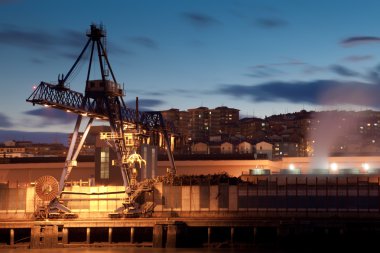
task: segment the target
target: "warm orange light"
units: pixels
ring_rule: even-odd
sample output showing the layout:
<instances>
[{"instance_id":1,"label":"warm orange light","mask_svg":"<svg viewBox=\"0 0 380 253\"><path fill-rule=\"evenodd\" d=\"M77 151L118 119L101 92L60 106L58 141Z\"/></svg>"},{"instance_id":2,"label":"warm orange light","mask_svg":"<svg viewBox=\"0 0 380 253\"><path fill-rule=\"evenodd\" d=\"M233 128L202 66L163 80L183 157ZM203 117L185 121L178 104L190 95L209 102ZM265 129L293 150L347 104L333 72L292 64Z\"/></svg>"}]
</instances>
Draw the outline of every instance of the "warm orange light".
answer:
<instances>
[{"instance_id":1,"label":"warm orange light","mask_svg":"<svg viewBox=\"0 0 380 253\"><path fill-rule=\"evenodd\" d=\"M363 162L362 167L364 170L365 171L367 172L368 171L370 167L368 163L364 163Z\"/></svg>"},{"instance_id":2,"label":"warm orange light","mask_svg":"<svg viewBox=\"0 0 380 253\"><path fill-rule=\"evenodd\" d=\"M331 163L330 166L331 171L336 172L338 169L338 165L335 163Z\"/></svg>"}]
</instances>

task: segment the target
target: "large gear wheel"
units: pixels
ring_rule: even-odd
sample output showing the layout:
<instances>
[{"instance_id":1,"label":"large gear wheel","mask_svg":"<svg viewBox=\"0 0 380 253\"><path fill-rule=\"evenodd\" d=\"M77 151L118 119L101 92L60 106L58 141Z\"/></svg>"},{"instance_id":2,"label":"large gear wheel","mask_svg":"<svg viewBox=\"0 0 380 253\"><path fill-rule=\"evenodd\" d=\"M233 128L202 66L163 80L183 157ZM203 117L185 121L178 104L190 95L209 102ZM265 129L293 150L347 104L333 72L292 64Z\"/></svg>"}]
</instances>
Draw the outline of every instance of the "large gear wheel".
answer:
<instances>
[{"instance_id":1,"label":"large gear wheel","mask_svg":"<svg viewBox=\"0 0 380 253\"><path fill-rule=\"evenodd\" d=\"M39 198L44 201L49 201L53 200L57 196L59 189L59 185L57 180L52 176L43 176L39 178L38 178L35 183L35 190Z\"/></svg>"}]
</instances>

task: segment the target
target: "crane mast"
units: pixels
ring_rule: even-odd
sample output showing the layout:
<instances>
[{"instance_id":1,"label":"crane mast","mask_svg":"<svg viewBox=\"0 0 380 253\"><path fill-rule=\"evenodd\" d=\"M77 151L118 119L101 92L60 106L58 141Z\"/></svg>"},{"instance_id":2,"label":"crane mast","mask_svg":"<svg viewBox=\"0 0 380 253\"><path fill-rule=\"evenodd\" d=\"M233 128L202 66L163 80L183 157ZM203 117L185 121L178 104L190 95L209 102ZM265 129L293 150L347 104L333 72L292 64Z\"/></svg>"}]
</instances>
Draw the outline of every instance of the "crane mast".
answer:
<instances>
[{"instance_id":1,"label":"crane mast","mask_svg":"<svg viewBox=\"0 0 380 253\"><path fill-rule=\"evenodd\" d=\"M161 133L166 144L166 149L171 166L169 173L170 177L174 176L176 172L173 155L170 148L169 132L175 133L172 125L164 120L160 112L140 112L127 107L123 101L124 91L117 82L108 58L104 44L106 33L102 26L97 26L93 24L87 34L88 40L73 65L65 76L59 76L57 85L41 82L27 100L27 102L48 106L58 109L73 112L78 115L62 172L59 183L54 182L54 178L45 177L39 182L41 186L35 188L40 189L48 185L54 194L45 195L40 198L51 202L47 205L50 212L58 211L70 214L71 210L60 202L60 197L64 191L65 183L68 179L72 169L77 166L77 158L94 120L99 119L109 121L111 133L101 135L101 139L106 140L108 145L115 151L117 158L114 165L119 167L123 179L124 191L126 195L125 201L121 207L116 210L118 213L134 205L134 201L140 193L148 189L146 184L138 184L136 177L136 164L139 168L145 162L137 152L138 139L131 145L127 143L128 133L132 133L138 136L142 133L149 134ZM68 79L72 74L88 49L90 53L84 94L71 90L67 84ZM90 79L90 74L94 66L93 62L97 60L100 70L100 77L96 79ZM79 131L85 115L88 120L85 129L81 138L78 143ZM55 188L57 184L59 189Z\"/></svg>"}]
</instances>

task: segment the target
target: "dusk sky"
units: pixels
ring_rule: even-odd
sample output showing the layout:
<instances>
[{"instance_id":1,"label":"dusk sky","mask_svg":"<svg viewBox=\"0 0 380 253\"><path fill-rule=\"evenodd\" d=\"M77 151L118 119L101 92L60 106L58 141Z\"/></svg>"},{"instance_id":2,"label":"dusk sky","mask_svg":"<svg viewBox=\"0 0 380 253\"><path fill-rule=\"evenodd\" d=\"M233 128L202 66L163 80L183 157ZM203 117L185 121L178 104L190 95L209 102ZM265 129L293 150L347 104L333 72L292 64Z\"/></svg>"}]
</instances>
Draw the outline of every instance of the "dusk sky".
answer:
<instances>
[{"instance_id":1,"label":"dusk sky","mask_svg":"<svg viewBox=\"0 0 380 253\"><path fill-rule=\"evenodd\" d=\"M126 93L125 101L129 103L138 96L142 107L149 110L163 110L174 108L184 110L201 106L212 108L226 106L239 109L241 117L263 117L276 114L307 110L351 110L380 109L380 1L324 0L315 1L297 0L143 0L88 1L68 0L63 1L45 0L28 1L18 0L0 0L0 84L2 88L0 118L0 141L7 139L28 138L29 135L11 131L69 133L74 127L74 116L25 102L33 91L32 87L43 81L56 83L58 74L66 74L87 41L85 34L91 23L103 24L107 32L107 47L110 62L118 82L124 85ZM69 84L72 90L84 92L85 81L83 74L87 68L86 62L81 71Z\"/></svg>"}]
</instances>

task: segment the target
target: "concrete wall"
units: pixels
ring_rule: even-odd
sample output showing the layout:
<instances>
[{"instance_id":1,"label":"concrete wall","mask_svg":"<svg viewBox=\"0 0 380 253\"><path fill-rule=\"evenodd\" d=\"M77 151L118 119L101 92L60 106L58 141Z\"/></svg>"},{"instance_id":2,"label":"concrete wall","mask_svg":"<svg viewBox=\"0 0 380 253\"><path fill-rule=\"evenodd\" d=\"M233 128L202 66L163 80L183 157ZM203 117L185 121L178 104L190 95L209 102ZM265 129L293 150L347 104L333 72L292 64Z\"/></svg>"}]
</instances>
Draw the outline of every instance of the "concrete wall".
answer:
<instances>
[{"instance_id":1,"label":"concrete wall","mask_svg":"<svg viewBox=\"0 0 380 253\"><path fill-rule=\"evenodd\" d=\"M332 210L372 212L380 212L380 175L369 176L351 176L333 175L328 178L321 175L291 175L277 176L256 176L250 184L244 183L237 185L222 184L218 185L201 185L179 186L165 185L161 183L156 183L153 193L154 209L155 213L166 212L181 214L186 213L191 213L195 214L203 212L243 212L259 210L268 211L272 210L283 211L294 210L327 211ZM24 219L33 217L33 212L44 203L36 195L33 187L25 188L0 188L0 219ZM82 218L89 218L106 217L117 208L122 206L124 194L86 195L67 194L63 194L62 200L71 210ZM99 186L95 187L81 186L74 186L64 189L69 192L95 193L123 191L123 186Z\"/></svg>"},{"instance_id":2,"label":"concrete wall","mask_svg":"<svg viewBox=\"0 0 380 253\"><path fill-rule=\"evenodd\" d=\"M28 183L33 182L37 179L42 176L49 175L53 176L59 181L61 174L63 169L64 163L22 163L18 164L0 164L0 182L11 182ZM89 179L92 174L93 176L95 172L94 163L92 162L79 162L77 167L73 168L68 180L76 181L81 179L85 180Z\"/></svg>"},{"instance_id":3,"label":"concrete wall","mask_svg":"<svg viewBox=\"0 0 380 253\"><path fill-rule=\"evenodd\" d=\"M260 168L270 169L272 173L278 173L281 169L288 168L291 163L304 174L309 172L309 165L312 158L306 157L287 157L280 161L260 160L220 160L176 161L177 175L185 175L216 174L226 172L230 175L237 177L249 173L249 169ZM51 175L59 179L62 173L63 163L32 163L28 164L0 164L0 183L7 182L29 183L34 181L38 178L45 175ZM338 163L338 168L361 168L363 163L367 163L370 168L380 168L380 157L370 156L372 157L328 157L328 163ZM78 163L78 167L73 168L72 172L69 177L69 181L87 180L95 173L95 163L91 162ZM170 167L170 161L158 161L157 176L166 175L166 169ZM115 173L120 177L120 170L116 169Z\"/></svg>"}]
</instances>

